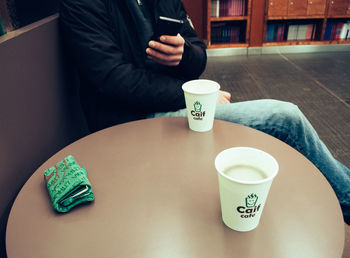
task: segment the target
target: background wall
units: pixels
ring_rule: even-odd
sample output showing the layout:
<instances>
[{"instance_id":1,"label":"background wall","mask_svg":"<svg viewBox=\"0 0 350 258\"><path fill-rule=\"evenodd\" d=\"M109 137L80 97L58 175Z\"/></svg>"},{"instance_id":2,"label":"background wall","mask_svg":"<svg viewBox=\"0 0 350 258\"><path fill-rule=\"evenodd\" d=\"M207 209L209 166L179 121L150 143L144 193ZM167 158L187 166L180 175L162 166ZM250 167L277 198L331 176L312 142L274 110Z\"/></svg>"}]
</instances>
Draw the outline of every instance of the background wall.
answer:
<instances>
[{"instance_id":1,"label":"background wall","mask_svg":"<svg viewBox=\"0 0 350 258\"><path fill-rule=\"evenodd\" d=\"M7 31L11 31L27 25L46 17L51 15L57 12L59 0L5 0L0 0L0 15L4 21L4 26L6 27Z\"/></svg>"},{"instance_id":2,"label":"background wall","mask_svg":"<svg viewBox=\"0 0 350 258\"><path fill-rule=\"evenodd\" d=\"M36 169L53 154L65 146L86 134L87 128L81 112L77 88L73 86L74 77L69 74L69 66L62 66L66 62L62 57L58 27L57 14L24 28L9 33L4 36L0 37L0 122L0 249L0 257L6 257L4 244L6 223L13 201L21 187Z\"/></svg>"},{"instance_id":3,"label":"background wall","mask_svg":"<svg viewBox=\"0 0 350 258\"><path fill-rule=\"evenodd\" d=\"M182 0L187 11L191 19L196 31L198 35L201 39L205 39L206 37L206 33L204 28L206 27L206 21L207 7L206 0Z\"/></svg>"}]
</instances>

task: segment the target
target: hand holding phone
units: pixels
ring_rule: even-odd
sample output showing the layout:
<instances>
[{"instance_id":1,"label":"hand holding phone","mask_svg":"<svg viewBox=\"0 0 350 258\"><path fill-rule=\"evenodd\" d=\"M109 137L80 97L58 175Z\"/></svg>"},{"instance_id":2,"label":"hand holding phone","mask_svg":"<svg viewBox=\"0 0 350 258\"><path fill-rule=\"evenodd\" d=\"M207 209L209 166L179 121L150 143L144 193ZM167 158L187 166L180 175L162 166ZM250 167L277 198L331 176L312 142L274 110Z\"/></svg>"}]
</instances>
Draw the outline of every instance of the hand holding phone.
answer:
<instances>
[{"instance_id":1,"label":"hand holding phone","mask_svg":"<svg viewBox=\"0 0 350 258\"><path fill-rule=\"evenodd\" d=\"M159 16L158 20L157 21L154 34L152 37L153 40L155 40L159 41L160 36L164 35L168 35L175 36L180 32L184 22L181 20L171 18L162 16Z\"/></svg>"},{"instance_id":2,"label":"hand holding phone","mask_svg":"<svg viewBox=\"0 0 350 258\"><path fill-rule=\"evenodd\" d=\"M179 33L175 36L168 36L162 37L158 40L160 41L152 40L149 43L149 47L146 49L147 57L148 58L158 63L168 66L177 66L182 59L184 51L185 40Z\"/></svg>"},{"instance_id":3,"label":"hand holding phone","mask_svg":"<svg viewBox=\"0 0 350 258\"><path fill-rule=\"evenodd\" d=\"M160 16L157 22L155 32L151 39L149 43L149 47L146 49L147 57L152 60L163 65L170 66L176 66L181 62L184 49L184 45L185 41L180 34L178 34L181 30L184 22L181 20ZM160 40L161 35L168 35L173 37L165 37L164 39Z\"/></svg>"}]
</instances>

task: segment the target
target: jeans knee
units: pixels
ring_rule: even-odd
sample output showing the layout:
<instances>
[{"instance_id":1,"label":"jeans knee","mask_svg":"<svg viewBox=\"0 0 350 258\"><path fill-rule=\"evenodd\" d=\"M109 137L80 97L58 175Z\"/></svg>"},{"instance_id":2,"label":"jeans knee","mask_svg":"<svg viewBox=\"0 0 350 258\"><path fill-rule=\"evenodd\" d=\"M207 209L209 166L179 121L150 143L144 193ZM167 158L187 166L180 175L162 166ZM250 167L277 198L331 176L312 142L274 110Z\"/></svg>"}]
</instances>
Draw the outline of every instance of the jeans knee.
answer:
<instances>
[{"instance_id":1,"label":"jeans knee","mask_svg":"<svg viewBox=\"0 0 350 258\"><path fill-rule=\"evenodd\" d=\"M298 107L294 104L289 102L277 101L276 100L276 105L272 113L273 120L275 120L279 121L286 127L294 127L301 124L302 121L304 116Z\"/></svg>"}]
</instances>

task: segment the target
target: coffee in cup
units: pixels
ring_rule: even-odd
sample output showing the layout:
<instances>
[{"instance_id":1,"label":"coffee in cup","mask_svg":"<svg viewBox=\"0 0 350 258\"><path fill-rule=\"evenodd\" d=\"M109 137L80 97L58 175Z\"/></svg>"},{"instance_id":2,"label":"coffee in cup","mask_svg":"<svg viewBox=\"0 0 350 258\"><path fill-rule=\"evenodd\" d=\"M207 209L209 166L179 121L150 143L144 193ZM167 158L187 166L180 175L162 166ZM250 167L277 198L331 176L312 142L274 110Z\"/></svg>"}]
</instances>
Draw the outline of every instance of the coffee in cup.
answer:
<instances>
[{"instance_id":1,"label":"coffee in cup","mask_svg":"<svg viewBox=\"0 0 350 258\"><path fill-rule=\"evenodd\" d=\"M239 231L248 231L257 227L274 177L277 175L279 167L277 162L270 154L258 149L247 147L236 147L227 149L218 154L215 160L215 166L218 174L220 198L222 215L223 222L230 228Z\"/></svg>"}]
</instances>

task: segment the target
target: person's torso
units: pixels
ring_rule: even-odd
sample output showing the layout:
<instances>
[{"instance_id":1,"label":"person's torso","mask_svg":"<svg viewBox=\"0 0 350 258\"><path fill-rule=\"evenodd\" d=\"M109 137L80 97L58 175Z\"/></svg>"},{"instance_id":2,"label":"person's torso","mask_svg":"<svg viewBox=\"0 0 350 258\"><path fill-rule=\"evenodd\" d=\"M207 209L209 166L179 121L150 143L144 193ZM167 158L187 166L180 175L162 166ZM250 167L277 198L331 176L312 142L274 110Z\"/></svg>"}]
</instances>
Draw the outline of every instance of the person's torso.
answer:
<instances>
[{"instance_id":1,"label":"person's torso","mask_svg":"<svg viewBox=\"0 0 350 258\"><path fill-rule=\"evenodd\" d=\"M146 54L145 50L148 42L152 35L145 35L142 33L148 29L140 22L141 18L137 16L141 13L135 13L135 10L131 9L127 1L134 1L134 4L139 5L140 10L148 8L150 18L149 22L153 30L156 25L156 21L159 16L165 16L180 19L179 12L176 8L176 5L172 4L173 0L122 0L124 1L116 0L105 0L107 12L109 13L110 17L111 26L114 33L116 44L120 47L126 62L129 62L133 64L137 67L145 67Z\"/></svg>"}]
</instances>

